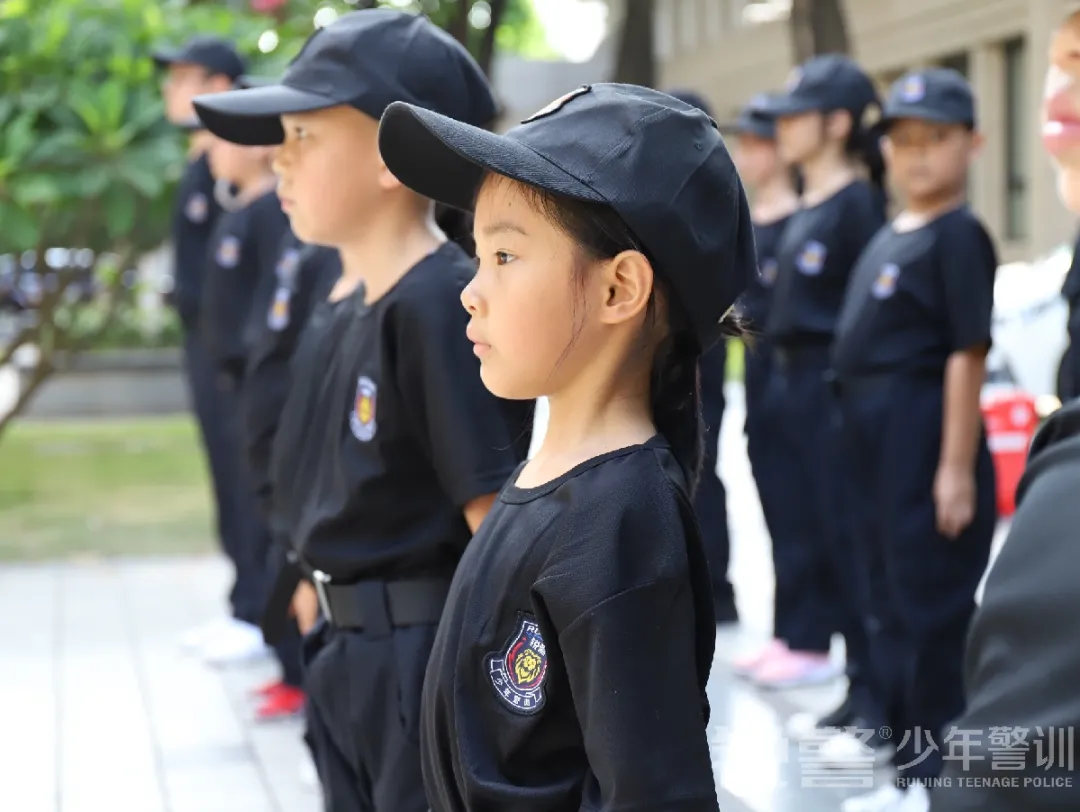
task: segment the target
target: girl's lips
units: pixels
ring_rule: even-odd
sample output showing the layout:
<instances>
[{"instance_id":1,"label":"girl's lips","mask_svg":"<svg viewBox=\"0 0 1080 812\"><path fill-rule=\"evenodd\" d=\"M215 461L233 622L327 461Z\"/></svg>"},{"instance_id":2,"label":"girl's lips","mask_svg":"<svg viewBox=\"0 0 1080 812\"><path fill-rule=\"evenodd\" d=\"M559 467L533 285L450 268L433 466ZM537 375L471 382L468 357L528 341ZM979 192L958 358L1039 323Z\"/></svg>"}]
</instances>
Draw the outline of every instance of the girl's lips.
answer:
<instances>
[{"instance_id":1,"label":"girl's lips","mask_svg":"<svg viewBox=\"0 0 1080 812\"><path fill-rule=\"evenodd\" d=\"M1042 140L1047 151L1056 156L1080 147L1080 113L1072 93L1067 90L1059 90L1047 99L1045 107L1045 119L1042 130Z\"/></svg>"}]
</instances>

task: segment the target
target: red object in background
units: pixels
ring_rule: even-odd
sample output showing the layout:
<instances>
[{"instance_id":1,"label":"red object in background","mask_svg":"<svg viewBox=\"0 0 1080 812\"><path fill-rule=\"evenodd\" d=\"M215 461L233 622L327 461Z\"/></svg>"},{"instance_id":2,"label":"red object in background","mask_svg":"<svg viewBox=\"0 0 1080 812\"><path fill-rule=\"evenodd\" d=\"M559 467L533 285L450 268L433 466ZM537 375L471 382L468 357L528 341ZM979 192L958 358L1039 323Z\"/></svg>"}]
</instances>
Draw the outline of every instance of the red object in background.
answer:
<instances>
[{"instance_id":1,"label":"red object in background","mask_svg":"<svg viewBox=\"0 0 1080 812\"><path fill-rule=\"evenodd\" d=\"M1011 389L984 395L981 405L988 443L994 463L996 479L998 512L1001 517L1011 516L1015 511L1015 497L1017 486L1025 468L1029 448L1039 422L1034 397L1020 390Z\"/></svg>"},{"instance_id":2,"label":"red object in background","mask_svg":"<svg viewBox=\"0 0 1080 812\"><path fill-rule=\"evenodd\" d=\"M256 13L271 14L277 11L287 3L287 0L250 0L251 7Z\"/></svg>"}]
</instances>

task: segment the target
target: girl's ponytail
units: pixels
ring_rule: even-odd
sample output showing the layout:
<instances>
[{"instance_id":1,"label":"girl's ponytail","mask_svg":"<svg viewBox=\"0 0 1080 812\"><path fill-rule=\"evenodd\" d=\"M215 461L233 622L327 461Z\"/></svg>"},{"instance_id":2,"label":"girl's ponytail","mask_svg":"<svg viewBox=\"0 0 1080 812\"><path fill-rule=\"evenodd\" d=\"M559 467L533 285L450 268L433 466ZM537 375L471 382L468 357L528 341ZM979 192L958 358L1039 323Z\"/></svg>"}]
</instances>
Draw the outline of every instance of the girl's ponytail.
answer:
<instances>
[{"instance_id":1,"label":"girl's ponytail","mask_svg":"<svg viewBox=\"0 0 1080 812\"><path fill-rule=\"evenodd\" d=\"M865 110L863 115L853 121L853 125L846 146L847 153L861 161L867 169L872 185L877 189L884 199L887 195L885 183L886 169L880 143L885 131L884 124L880 119L871 124L864 123L867 117ZM868 109L880 113L880 104L875 100Z\"/></svg>"},{"instance_id":2,"label":"girl's ponytail","mask_svg":"<svg viewBox=\"0 0 1080 812\"><path fill-rule=\"evenodd\" d=\"M666 439L683 471L689 493L692 498L700 477L703 454L703 432L698 365L700 354L697 343L691 334L686 330L669 334L658 348L653 364L650 402L654 421L659 432Z\"/></svg>"}]
</instances>

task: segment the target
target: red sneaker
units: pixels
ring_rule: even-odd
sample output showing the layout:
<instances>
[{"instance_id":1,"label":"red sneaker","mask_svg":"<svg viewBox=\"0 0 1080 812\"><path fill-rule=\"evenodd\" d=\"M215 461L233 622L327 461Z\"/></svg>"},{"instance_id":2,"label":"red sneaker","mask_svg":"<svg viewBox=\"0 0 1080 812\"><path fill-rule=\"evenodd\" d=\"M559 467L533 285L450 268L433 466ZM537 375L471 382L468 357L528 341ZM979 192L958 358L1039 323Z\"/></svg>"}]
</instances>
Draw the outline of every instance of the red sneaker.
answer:
<instances>
[{"instance_id":1,"label":"red sneaker","mask_svg":"<svg viewBox=\"0 0 1080 812\"><path fill-rule=\"evenodd\" d=\"M251 695L256 698L267 698L273 696L284 688L288 687L282 680L277 680L265 684L256 688L251 691Z\"/></svg>"},{"instance_id":2,"label":"red sneaker","mask_svg":"<svg viewBox=\"0 0 1080 812\"><path fill-rule=\"evenodd\" d=\"M257 721L270 721L293 717L303 712L305 701L305 695L302 689L282 684L279 690L265 698L255 711Z\"/></svg>"}]
</instances>

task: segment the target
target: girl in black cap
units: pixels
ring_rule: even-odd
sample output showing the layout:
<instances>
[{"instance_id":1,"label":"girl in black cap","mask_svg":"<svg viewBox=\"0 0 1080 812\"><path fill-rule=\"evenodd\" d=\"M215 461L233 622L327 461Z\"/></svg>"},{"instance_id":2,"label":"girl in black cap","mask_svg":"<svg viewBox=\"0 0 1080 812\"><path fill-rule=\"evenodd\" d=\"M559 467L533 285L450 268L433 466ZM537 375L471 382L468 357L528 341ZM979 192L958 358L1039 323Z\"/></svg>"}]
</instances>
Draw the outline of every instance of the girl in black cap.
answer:
<instances>
[{"instance_id":1,"label":"girl in black cap","mask_svg":"<svg viewBox=\"0 0 1080 812\"><path fill-rule=\"evenodd\" d=\"M426 789L434 812L511 808L523 812L583 809L717 810L717 800L706 734L708 708L705 690L716 640L710 582L691 501L701 457L696 365L703 349L740 330L731 308L755 267L752 225L740 181L711 118L670 96L628 85L600 84L578 88L500 137L405 104L391 105L383 119L379 147L392 173L425 196L474 212L479 272L461 296L485 385L501 398L549 397L550 420L540 450L511 477L465 554L455 576L427 671L422 706L422 749Z\"/></svg>"},{"instance_id":2,"label":"girl in black cap","mask_svg":"<svg viewBox=\"0 0 1080 812\"><path fill-rule=\"evenodd\" d=\"M785 463L777 467L786 504L773 529L786 558L783 568L790 586L792 624L786 634L785 646L752 673L759 686L787 688L823 682L839 675L828 653L833 632L844 633L848 660L849 696L840 708L820 721L825 728L853 725L874 731L881 720L867 658L862 603L857 592L850 537L840 499L841 475L835 451L837 441L834 394L826 380L829 364L829 348L851 270L863 248L884 222L883 163L878 146L880 107L871 79L848 57L832 55L813 58L794 71L784 94L773 102L781 157L799 169L804 183L801 208L788 223L777 252L777 275L766 333L774 349L775 370L771 387L778 406L777 452Z\"/></svg>"}]
</instances>

